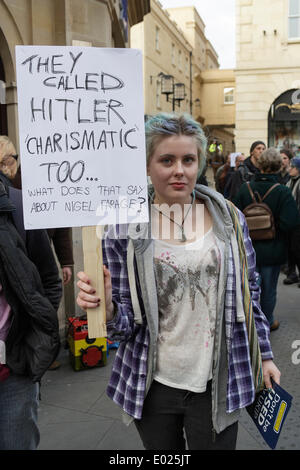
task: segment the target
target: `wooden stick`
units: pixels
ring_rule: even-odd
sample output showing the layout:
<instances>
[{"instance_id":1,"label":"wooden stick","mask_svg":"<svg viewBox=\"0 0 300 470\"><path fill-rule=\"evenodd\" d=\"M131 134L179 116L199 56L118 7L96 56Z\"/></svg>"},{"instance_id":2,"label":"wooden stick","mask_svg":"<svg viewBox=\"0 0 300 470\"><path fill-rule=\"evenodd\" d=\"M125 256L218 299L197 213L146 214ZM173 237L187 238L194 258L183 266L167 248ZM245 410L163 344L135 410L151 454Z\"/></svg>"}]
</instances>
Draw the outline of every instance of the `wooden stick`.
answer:
<instances>
[{"instance_id":1,"label":"wooden stick","mask_svg":"<svg viewBox=\"0 0 300 470\"><path fill-rule=\"evenodd\" d=\"M88 333L89 338L97 338L106 337L107 333L106 328L106 313L105 302L104 279L103 268L102 245L102 230L100 231L98 226L98 236L96 235L96 226L82 228L83 253L84 257L84 270L90 279L93 287L94 287L101 300L100 306L92 309L87 309Z\"/></svg>"}]
</instances>

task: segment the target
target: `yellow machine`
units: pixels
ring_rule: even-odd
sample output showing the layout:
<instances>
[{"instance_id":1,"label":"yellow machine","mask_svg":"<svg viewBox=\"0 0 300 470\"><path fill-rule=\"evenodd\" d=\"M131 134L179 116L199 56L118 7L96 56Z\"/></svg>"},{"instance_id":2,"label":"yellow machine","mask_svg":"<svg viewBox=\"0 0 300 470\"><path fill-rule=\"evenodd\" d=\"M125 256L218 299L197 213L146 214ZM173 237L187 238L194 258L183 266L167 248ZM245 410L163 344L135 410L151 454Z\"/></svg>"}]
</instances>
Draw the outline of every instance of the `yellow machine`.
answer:
<instances>
[{"instance_id":1,"label":"yellow machine","mask_svg":"<svg viewBox=\"0 0 300 470\"><path fill-rule=\"evenodd\" d=\"M68 338L70 361L74 370L77 371L94 367L101 367L106 365L107 361L107 342L106 338L88 338L87 320L70 316L69 321L70 325Z\"/></svg>"}]
</instances>

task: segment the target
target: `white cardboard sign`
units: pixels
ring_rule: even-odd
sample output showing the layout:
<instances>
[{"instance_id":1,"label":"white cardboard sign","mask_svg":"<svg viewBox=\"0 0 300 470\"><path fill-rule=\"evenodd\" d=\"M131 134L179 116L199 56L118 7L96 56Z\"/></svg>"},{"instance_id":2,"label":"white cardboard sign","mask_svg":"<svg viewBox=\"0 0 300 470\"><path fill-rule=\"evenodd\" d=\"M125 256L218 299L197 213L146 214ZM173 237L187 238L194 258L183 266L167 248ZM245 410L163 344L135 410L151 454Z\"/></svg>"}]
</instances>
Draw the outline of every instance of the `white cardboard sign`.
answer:
<instances>
[{"instance_id":1,"label":"white cardboard sign","mask_svg":"<svg viewBox=\"0 0 300 470\"><path fill-rule=\"evenodd\" d=\"M142 54L139 50L125 49L43 46L16 46L19 127L24 219L26 229L87 226L148 221L146 160L145 153Z\"/></svg>"}]
</instances>

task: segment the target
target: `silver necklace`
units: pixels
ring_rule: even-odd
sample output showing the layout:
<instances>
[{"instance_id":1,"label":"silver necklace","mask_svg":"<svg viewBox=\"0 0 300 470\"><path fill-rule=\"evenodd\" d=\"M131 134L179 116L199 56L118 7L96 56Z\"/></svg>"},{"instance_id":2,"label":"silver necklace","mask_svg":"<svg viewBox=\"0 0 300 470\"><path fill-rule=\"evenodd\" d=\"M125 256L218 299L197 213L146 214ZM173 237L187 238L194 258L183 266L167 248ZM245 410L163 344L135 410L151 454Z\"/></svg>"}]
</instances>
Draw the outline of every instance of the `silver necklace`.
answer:
<instances>
[{"instance_id":1,"label":"silver necklace","mask_svg":"<svg viewBox=\"0 0 300 470\"><path fill-rule=\"evenodd\" d=\"M192 201L185 215L181 224L179 224L174 220L166 214L156 208L154 204L153 207L158 213L159 213L165 217L166 217L179 227L181 231L181 237L180 241L183 243L187 241L187 239L184 230L184 223L192 207L195 200L195 193L193 190L192 197ZM152 197L152 202L154 198L154 194Z\"/></svg>"}]
</instances>

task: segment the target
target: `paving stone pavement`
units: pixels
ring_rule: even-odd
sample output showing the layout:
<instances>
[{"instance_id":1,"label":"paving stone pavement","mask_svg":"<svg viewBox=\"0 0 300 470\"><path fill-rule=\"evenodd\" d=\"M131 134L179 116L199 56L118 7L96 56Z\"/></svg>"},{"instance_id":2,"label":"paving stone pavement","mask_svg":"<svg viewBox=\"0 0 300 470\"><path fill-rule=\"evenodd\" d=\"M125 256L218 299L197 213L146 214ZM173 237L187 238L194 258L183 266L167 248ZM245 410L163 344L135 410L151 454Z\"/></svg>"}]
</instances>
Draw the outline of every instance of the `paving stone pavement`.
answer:
<instances>
[{"instance_id":1,"label":"paving stone pavement","mask_svg":"<svg viewBox=\"0 0 300 470\"><path fill-rule=\"evenodd\" d=\"M105 391L110 373L115 351L110 350L106 367L74 372L70 364L67 350L62 349L59 358L62 367L54 371L48 371L42 379L41 398L39 413L39 424L41 436L39 450L144 450L134 425L127 427L122 423L120 412L118 408L106 395ZM271 333L271 340L276 363L282 373L281 384L293 397L293 406L286 420L277 446L277 450L300 450L300 365L292 363L292 354L297 351L293 348L293 343L300 340L300 290L297 285L283 286L283 276L281 275L278 288L278 298L275 316L281 323L279 329ZM240 420L237 447L238 450L265 450L269 449L246 412L243 412Z\"/></svg>"}]
</instances>

